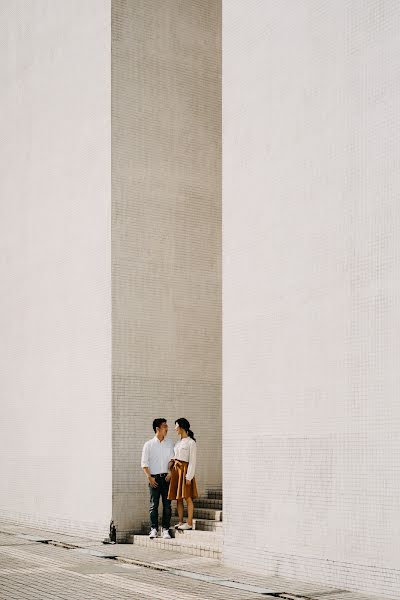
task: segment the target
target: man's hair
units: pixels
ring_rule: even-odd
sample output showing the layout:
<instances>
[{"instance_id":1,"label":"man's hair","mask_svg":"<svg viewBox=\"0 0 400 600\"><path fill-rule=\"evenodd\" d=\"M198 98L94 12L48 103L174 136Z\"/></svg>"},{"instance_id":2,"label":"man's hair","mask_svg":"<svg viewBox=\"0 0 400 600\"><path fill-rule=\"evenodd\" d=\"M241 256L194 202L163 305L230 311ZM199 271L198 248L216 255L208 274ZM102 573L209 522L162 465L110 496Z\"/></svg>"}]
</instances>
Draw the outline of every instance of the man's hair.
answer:
<instances>
[{"instance_id":1,"label":"man's hair","mask_svg":"<svg viewBox=\"0 0 400 600\"><path fill-rule=\"evenodd\" d=\"M161 426L162 424L167 422L168 421L164 418L158 418L153 420L153 429L156 434L156 432L157 428Z\"/></svg>"}]
</instances>

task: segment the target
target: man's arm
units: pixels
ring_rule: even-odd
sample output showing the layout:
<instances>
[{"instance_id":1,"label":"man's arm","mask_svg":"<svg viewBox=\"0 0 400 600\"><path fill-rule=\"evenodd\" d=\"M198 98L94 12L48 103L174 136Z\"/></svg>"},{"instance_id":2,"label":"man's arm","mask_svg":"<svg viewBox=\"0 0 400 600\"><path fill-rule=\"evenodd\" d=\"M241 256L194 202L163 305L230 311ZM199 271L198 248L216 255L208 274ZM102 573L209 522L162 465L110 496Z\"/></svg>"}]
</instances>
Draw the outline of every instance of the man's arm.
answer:
<instances>
[{"instance_id":1,"label":"man's arm","mask_svg":"<svg viewBox=\"0 0 400 600\"><path fill-rule=\"evenodd\" d=\"M143 467L143 470L146 475L150 485L154 488L158 487L158 485L156 481L151 475L149 468L149 467L144 466L146 467Z\"/></svg>"},{"instance_id":2,"label":"man's arm","mask_svg":"<svg viewBox=\"0 0 400 600\"><path fill-rule=\"evenodd\" d=\"M147 477L149 484L154 488L158 487L158 485L156 481L151 475L149 467L149 447L147 443L145 443L143 447L141 463L142 468Z\"/></svg>"}]
</instances>

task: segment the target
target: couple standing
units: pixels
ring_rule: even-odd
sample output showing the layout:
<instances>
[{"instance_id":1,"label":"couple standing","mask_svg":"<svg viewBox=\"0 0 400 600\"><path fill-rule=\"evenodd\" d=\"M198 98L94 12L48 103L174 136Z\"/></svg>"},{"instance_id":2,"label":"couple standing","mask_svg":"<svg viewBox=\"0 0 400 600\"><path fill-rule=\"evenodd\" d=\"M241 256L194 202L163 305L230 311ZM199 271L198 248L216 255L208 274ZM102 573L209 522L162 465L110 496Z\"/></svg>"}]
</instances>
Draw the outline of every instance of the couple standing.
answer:
<instances>
[{"instance_id":1,"label":"couple standing","mask_svg":"<svg viewBox=\"0 0 400 600\"><path fill-rule=\"evenodd\" d=\"M154 437L143 445L141 465L148 479L150 495L150 519L151 525L150 538L156 538L158 534L158 507L161 496L163 504L162 529L162 537L170 540L171 500L176 500L179 522L174 528L181 530L192 530L194 509L193 500L198 496L195 478L196 456L196 441L187 419L183 418L175 420L175 430L180 438L174 447L172 440L167 439L168 427L166 419L160 418L153 420ZM183 499L186 500L188 512L187 524L182 521L184 512Z\"/></svg>"}]
</instances>

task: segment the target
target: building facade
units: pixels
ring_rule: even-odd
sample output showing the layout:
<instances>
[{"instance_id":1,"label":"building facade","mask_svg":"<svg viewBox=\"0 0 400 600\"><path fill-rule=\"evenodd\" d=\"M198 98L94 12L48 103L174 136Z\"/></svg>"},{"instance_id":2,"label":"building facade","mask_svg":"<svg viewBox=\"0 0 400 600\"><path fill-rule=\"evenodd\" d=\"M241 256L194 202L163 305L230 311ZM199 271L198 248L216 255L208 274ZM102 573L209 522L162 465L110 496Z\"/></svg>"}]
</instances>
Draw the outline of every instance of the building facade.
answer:
<instances>
[{"instance_id":1,"label":"building facade","mask_svg":"<svg viewBox=\"0 0 400 600\"><path fill-rule=\"evenodd\" d=\"M197 469L200 490L222 486L221 379L221 5L212 1L187 2L108 1L19 0L1 4L2 147L1 216L2 261L1 266L1 368L0 515L63 530L105 536L112 517L121 540L148 519L148 488L140 464L142 444L153 435L152 422L155 417L167 417L174 438L174 419L187 416L196 434L202 458Z\"/></svg>"},{"instance_id":2,"label":"building facade","mask_svg":"<svg viewBox=\"0 0 400 600\"><path fill-rule=\"evenodd\" d=\"M109 1L55 2L17 0L0 4L1 141L0 224L1 261L0 266L0 424L0 514L24 522L99 535L107 529L112 511L111 296L111 155L110 37L111 17Z\"/></svg>"},{"instance_id":3,"label":"building facade","mask_svg":"<svg viewBox=\"0 0 400 600\"><path fill-rule=\"evenodd\" d=\"M398 182L400 76L396 67L400 51L400 4L391 2L237 1L224 1L223 26L223 290L223 400L225 560L269 572L397 598L400 592L400 559L399 496L400 477L399 334L400 257Z\"/></svg>"},{"instance_id":4,"label":"building facade","mask_svg":"<svg viewBox=\"0 0 400 600\"><path fill-rule=\"evenodd\" d=\"M188 417L198 439L200 489L224 487L224 562L254 570L393 597L400 593L398 492L400 488L398 298L400 294L398 220L398 71L400 7L392 1L288 2L241 0L121 0L14 0L0 4L2 173L0 180L0 332L0 516L64 531L104 536L113 517L120 538L140 528L147 515L147 488L139 463L142 443L150 437L153 417Z\"/></svg>"},{"instance_id":5,"label":"building facade","mask_svg":"<svg viewBox=\"0 0 400 600\"><path fill-rule=\"evenodd\" d=\"M201 492L208 488L222 488L221 380L222 374L221 347L221 68L221 5L213 0L199 0L182 3L171 0L159 2L117 0L112 2L112 170L112 271L113 417L113 509L120 532L132 530L148 519L148 492L144 475L138 466L144 441L154 435L151 426L154 415L168 418L171 436L175 439L174 420L180 417L188 418L196 435L200 459L197 476Z\"/></svg>"}]
</instances>

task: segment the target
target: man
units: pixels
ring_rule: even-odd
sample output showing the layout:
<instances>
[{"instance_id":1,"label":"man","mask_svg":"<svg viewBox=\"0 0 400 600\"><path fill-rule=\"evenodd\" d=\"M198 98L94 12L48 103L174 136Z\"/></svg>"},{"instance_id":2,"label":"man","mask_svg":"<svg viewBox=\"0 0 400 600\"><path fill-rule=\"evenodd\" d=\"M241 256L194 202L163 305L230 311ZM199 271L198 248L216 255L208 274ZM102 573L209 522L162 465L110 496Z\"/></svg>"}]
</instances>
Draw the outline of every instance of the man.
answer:
<instances>
[{"instance_id":1,"label":"man","mask_svg":"<svg viewBox=\"0 0 400 600\"><path fill-rule=\"evenodd\" d=\"M172 441L166 438L168 433L168 427L166 419L158 418L153 420L153 429L156 435L144 444L142 454L141 466L148 479L150 495L150 514L151 530L149 536L152 540L158 536L158 510L160 497L161 495L163 505L162 526L162 536L165 540L171 538L169 531L171 516L171 502L168 498L170 475L168 464L174 455L174 445Z\"/></svg>"}]
</instances>

